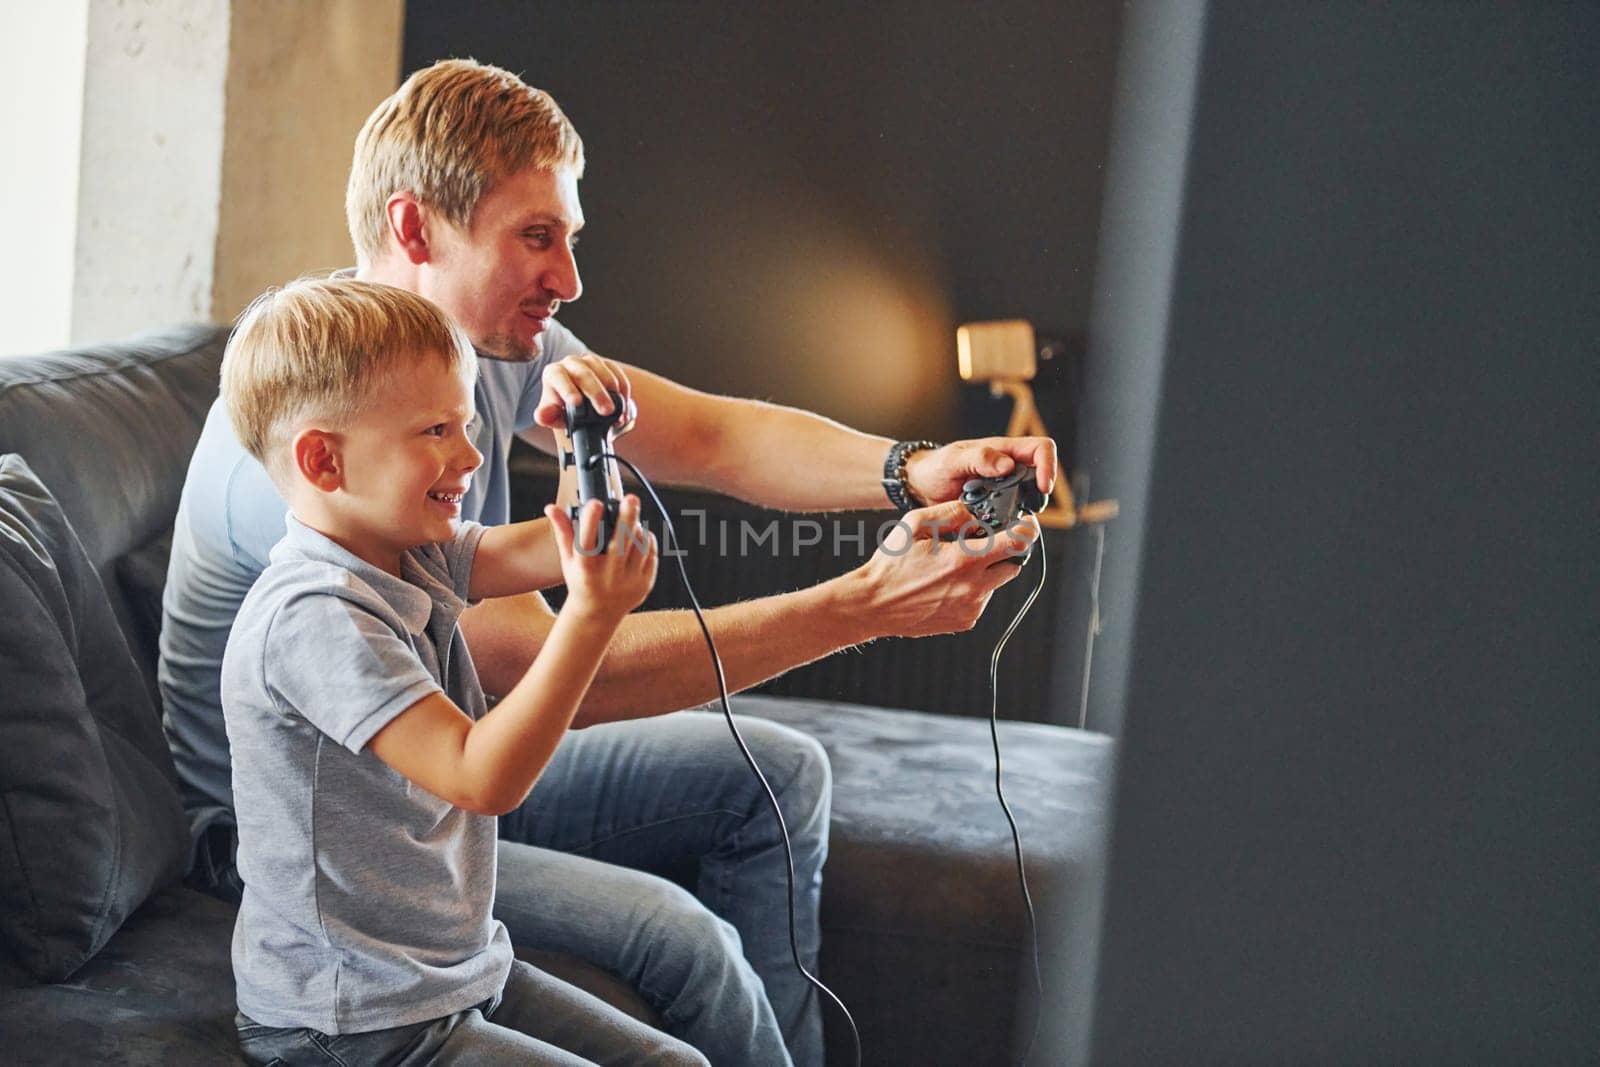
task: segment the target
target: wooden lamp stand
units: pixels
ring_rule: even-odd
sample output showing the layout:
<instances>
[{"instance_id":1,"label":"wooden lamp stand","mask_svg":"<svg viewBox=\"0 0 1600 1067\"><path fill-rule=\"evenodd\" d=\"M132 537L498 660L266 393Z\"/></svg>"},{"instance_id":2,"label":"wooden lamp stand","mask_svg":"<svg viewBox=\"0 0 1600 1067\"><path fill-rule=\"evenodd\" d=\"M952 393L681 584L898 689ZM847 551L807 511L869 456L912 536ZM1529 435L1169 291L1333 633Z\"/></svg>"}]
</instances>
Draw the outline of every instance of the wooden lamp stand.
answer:
<instances>
[{"instance_id":1,"label":"wooden lamp stand","mask_svg":"<svg viewBox=\"0 0 1600 1067\"><path fill-rule=\"evenodd\" d=\"M958 365L962 380L988 383L991 395L1011 397L1013 406L1005 437L1049 436L1028 383L1035 376L1037 350L1032 326L1025 319L967 324L958 328ZM1048 504L1037 516L1042 527L1065 528L1107 522L1119 513L1116 499L1077 504L1067 478L1058 473Z\"/></svg>"}]
</instances>

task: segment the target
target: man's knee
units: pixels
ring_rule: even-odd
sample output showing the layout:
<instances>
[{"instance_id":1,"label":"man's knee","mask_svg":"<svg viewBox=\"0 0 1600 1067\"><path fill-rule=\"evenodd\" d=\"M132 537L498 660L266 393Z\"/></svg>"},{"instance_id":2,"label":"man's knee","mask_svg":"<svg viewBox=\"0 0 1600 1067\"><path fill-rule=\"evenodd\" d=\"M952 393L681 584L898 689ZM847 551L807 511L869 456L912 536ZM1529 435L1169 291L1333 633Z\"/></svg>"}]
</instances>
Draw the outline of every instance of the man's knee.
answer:
<instances>
[{"instance_id":1,"label":"man's knee","mask_svg":"<svg viewBox=\"0 0 1600 1067\"><path fill-rule=\"evenodd\" d=\"M831 804L832 777L830 761L825 749L815 738L794 729L770 722L762 722L755 737L750 740L750 747L778 799L789 834L826 842Z\"/></svg>"}]
</instances>

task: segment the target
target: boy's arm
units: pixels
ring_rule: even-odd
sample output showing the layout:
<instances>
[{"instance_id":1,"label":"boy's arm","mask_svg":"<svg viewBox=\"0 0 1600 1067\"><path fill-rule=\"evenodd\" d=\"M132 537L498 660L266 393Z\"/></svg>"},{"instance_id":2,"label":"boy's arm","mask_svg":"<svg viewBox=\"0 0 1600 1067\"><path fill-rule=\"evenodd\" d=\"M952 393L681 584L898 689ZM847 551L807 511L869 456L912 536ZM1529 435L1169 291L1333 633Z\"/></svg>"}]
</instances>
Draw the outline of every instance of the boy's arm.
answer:
<instances>
[{"instance_id":1,"label":"boy's arm","mask_svg":"<svg viewBox=\"0 0 1600 1067\"><path fill-rule=\"evenodd\" d=\"M539 657L494 709L475 722L439 691L412 704L372 737L368 747L386 765L445 801L479 815L501 815L515 809L528 794L571 722L617 624L615 618L568 610L557 617Z\"/></svg>"},{"instance_id":2,"label":"boy's arm","mask_svg":"<svg viewBox=\"0 0 1600 1067\"><path fill-rule=\"evenodd\" d=\"M519 595L554 586L563 582L560 559L548 520L539 519L486 528L478 544L470 575L468 599L473 601Z\"/></svg>"}]
</instances>

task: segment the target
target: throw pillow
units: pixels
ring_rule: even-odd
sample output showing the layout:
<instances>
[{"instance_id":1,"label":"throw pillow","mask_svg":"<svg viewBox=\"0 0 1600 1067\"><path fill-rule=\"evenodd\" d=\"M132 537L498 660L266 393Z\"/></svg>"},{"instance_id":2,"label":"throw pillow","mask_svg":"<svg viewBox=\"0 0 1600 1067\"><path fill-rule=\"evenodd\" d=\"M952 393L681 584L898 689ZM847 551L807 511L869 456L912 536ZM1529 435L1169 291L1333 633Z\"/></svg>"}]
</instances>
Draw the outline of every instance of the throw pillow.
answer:
<instances>
[{"instance_id":1,"label":"throw pillow","mask_svg":"<svg viewBox=\"0 0 1600 1067\"><path fill-rule=\"evenodd\" d=\"M42 981L60 981L92 957L151 892L181 877L190 844L160 723L94 567L54 498L19 455L0 456L0 602L7 607L0 621L0 770L0 938L11 956Z\"/></svg>"}]
</instances>

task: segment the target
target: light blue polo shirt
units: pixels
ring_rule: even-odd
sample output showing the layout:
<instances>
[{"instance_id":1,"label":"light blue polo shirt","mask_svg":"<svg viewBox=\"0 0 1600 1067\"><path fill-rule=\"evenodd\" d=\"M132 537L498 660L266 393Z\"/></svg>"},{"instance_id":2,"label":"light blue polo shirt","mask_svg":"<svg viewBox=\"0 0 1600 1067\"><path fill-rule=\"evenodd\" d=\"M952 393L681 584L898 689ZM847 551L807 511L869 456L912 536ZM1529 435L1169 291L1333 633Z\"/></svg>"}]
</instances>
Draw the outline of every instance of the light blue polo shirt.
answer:
<instances>
[{"instance_id":1,"label":"light blue polo shirt","mask_svg":"<svg viewBox=\"0 0 1600 1067\"><path fill-rule=\"evenodd\" d=\"M419 699L441 691L474 720L486 713L485 699L457 621L466 606L472 563L485 527L464 521L452 541L408 550L396 577L358 558L291 515L267 567L246 597L228 643L221 671L222 704L232 753L243 897L234 932L233 961L239 1010L260 1024L338 1034L391 1028L452 1015L499 993L509 972L513 953L505 926L491 917L496 873L496 819L460 809L406 779L366 749L371 738Z\"/></svg>"},{"instance_id":2,"label":"light blue polo shirt","mask_svg":"<svg viewBox=\"0 0 1600 1067\"><path fill-rule=\"evenodd\" d=\"M220 399L209 413L190 464L178 510L164 595L158 678L164 706L164 725L194 839L216 820L233 821L229 758L219 694L219 675L229 632L245 595L267 564L270 548L283 536L287 508L260 464L239 444ZM479 426L475 443L484 458L462 507L463 518L492 525L510 520L508 453L513 435L532 426L546 365L587 350L580 340L552 319L538 359L524 364L480 357L475 395Z\"/></svg>"}]
</instances>

